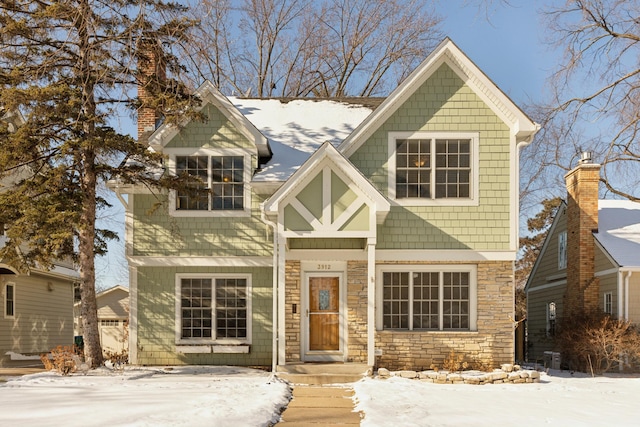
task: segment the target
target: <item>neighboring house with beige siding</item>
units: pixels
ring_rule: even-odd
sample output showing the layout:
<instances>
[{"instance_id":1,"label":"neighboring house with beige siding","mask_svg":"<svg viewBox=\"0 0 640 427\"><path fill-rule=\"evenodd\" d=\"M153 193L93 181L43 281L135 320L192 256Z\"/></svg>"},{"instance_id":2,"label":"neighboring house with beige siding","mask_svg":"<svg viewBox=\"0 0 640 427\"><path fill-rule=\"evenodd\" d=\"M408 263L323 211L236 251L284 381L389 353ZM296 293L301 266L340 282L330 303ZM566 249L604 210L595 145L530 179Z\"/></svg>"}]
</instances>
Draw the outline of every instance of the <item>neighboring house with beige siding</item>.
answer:
<instances>
[{"instance_id":1,"label":"neighboring house with beige siding","mask_svg":"<svg viewBox=\"0 0 640 427\"><path fill-rule=\"evenodd\" d=\"M11 354L34 355L46 352L59 345L73 345L73 284L77 279L77 274L71 265L59 265L50 271L33 269L27 274L20 273L12 267L0 261L0 291L3 304L0 316L0 366L8 366L11 360Z\"/></svg>"},{"instance_id":2,"label":"neighboring house with beige siding","mask_svg":"<svg viewBox=\"0 0 640 427\"><path fill-rule=\"evenodd\" d=\"M128 350L129 301L129 289L119 285L96 293L97 314L99 325L99 332L101 344L103 352L117 354L121 353ZM76 302L74 306L75 315L74 318L74 328L76 337L83 334L80 302Z\"/></svg>"},{"instance_id":3,"label":"neighboring house with beige siding","mask_svg":"<svg viewBox=\"0 0 640 427\"><path fill-rule=\"evenodd\" d=\"M126 253L130 268L130 361L139 364L209 364L270 365L279 370L298 363L332 362L353 363L397 369L428 369L432 363L440 364L451 351L492 366L514 361L514 262L518 248L518 176L520 148L531 141L539 128L448 38L385 99L250 99L225 97L208 81L198 89L205 121L184 122L179 128L164 124L148 137L149 148L167 155L166 173L186 173L202 177L201 193L173 192L159 196L139 187L110 182L126 206ZM142 110L138 123L154 123L153 112ZM140 140L154 129L141 126Z\"/></svg>"},{"instance_id":4,"label":"neighboring house with beige siding","mask_svg":"<svg viewBox=\"0 0 640 427\"><path fill-rule=\"evenodd\" d=\"M73 285L79 275L71 262L55 261L53 269L47 270L32 268L23 273L0 258L0 301L2 301L2 311L0 315L0 366L10 366L12 358L20 360L22 355L36 355L46 352L59 345L73 345ZM24 122L20 114L10 114L0 109L0 119L9 124L9 131L13 131ZM9 186L22 174L20 168L15 173L0 180L0 191ZM0 247L5 246L6 240L4 224L0 224Z\"/></svg>"},{"instance_id":5,"label":"neighboring house with beige siding","mask_svg":"<svg viewBox=\"0 0 640 427\"><path fill-rule=\"evenodd\" d=\"M598 200L599 165L592 163L587 156L579 165L566 175L568 198L559 208L526 285L527 303L528 356L531 361L543 358L544 351L557 351L554 338L563 316L570 312L598 309L614 317L640 324L640 203L623 200Z\"/></svg>"}]
</instances>

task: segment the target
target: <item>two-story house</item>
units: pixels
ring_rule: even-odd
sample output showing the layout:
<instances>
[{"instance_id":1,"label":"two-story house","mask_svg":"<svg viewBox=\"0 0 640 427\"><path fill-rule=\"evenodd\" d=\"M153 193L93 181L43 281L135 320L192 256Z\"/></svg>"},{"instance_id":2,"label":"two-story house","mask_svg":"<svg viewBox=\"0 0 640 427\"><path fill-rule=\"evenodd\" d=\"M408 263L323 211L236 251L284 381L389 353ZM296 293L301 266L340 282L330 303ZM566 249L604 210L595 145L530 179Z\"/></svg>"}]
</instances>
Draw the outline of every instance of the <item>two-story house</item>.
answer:
<instances>
[{"instance_id":1,"label":"two-story house","mask_svg":"<svg viewBox=\"0 0 640 427\"><path fill-rule=\"evenodd\" d=\"M446 39L385 100L251 99L225 97L208 81L198 89L206 122L188 121L177 127L163 124L147 138L150 148L167 155L166 173L188 173L202 177L201 194L174 192L154 195L144 188L111 184L126 204L126 252L130 267L130 356L133 364L220 364L277 366L305 362L353 362L392 369L425 368L444 359L452 351L491 366L514 360L514 263L518 246L518 149L530 142L539 128L450 40ZM141 116L141 137L155 120Z\"/></svg>"},{"instance_id":2,"label":"two-story house","mask_svg":"<svg viewBox=\"0 0 640 427\"><path fill-rule=\"evenodd\" d=\"M525 288L527 297L528 360L543 360L545 353L559 350L555 334L563 327L572 328L571 316L598 311L619 319L640 324L640 203L624 200L599 200L600 165L592 161L589 153L585 153L579 164L566 175L567 199L560 206L530 274Z\"/></svg>"}]
</instances>

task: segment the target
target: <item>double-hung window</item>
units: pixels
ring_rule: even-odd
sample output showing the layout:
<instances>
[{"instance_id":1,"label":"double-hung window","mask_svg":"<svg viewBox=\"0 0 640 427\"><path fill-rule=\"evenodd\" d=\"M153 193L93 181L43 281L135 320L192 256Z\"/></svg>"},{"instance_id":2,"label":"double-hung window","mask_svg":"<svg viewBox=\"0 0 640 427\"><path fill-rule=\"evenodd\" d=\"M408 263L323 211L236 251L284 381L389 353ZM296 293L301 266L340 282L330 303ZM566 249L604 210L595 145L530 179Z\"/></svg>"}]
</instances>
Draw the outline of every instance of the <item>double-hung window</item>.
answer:
<instances>
[{"instance_id":1,"label":"double-hung window","mask_svg":"<svg viewBox=\"0 0 640 427\"><path fill-rule=\"evenodd\" d=\"M401 204L413 205L436 204L477 204L478 174L478 134L432 134L424 132L413 133L395 132L389 134L389 195Z\"/></svg>"},{"instance_id":2,"label":"double-hung window","mask_svg":"<svg viewBox=\"0 0 640 427\"><path fill-rule=\"evenodd\" d=\"M182 275L177 278L177 305L176 310L178 326L176 336L178 343L205 343L212 342L235 343L248 343L250 336L250 300L249 296L250 278L245 275L240 276L236 275L209 276L204 275Z\"/></svg>"},{"instance_id":3,"label":"double-hung window","mask_svg":"<svg viewBox=\"0 0 640 427\"><path fill-rule=\"evenodd\" d=\"M5 290L4 294L5 298L5 317L9 318L13 318L15 315L15 286L12 284L5 284Z\"/></svg>"},{"instance_id":4,"label":"double-hung window","mask_svg":"<svg viewBox=\"0 0 640 427\"><path fill-rule=\"evenodd\" d=\"M611 315L613 314L613 305L612 292L607 292L605 293L604 294L604 298L603 309L604 313Z\"/></svg>"},{"instance_id":5,"label":"double-hung window","mask_svg":"<svg viewBox=\"0 0 640 427\"><path fill-rule=\"evenodd\" d=\"M476 303L475 268L457 266L448 268L388 269L383 267L379 271L382 281L381 313L379 315L379 326L383 329L406 330L476 330Z\"/></svg>"},{"instance_id":6,"label":"double-hung window","mask_svg":"<svg viewBox=\"0 0 640 427\"><path fill-rule=\"evenodd\" d=\"M175 207L173 214L216 213L246 211L249 206L249 200L245 184L247 177L247 156L241 153L233 153L221 155L210 155L198 153L191 155L175 155L174 168L176 175L188 175L198 178L198 182L190 183L187 189L175 191Z\"/></svg>"}]
</instances>

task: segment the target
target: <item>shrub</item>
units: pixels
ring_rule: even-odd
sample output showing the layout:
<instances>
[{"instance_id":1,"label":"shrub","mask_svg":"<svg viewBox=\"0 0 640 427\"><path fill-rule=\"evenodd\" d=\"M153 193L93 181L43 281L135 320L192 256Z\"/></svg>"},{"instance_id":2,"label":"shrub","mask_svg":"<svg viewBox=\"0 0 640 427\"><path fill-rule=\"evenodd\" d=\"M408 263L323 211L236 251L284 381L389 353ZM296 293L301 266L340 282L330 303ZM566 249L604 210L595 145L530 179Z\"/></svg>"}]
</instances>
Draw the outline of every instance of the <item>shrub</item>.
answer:
<instances>
[{"instance_id":1,"label":"shrub","mask_svg":"<svg viewBox=\"0 0 640 427\"><path fill-rule=\"evenodd\" d=\"M563 319L560 325L565 325L558 332L557 338L563 360L563 364L571 369L598 374L622 367L637 367L640 360L640 332L637 327L628 321L614 319L601 312L591 312Z\"/></svg>"},{"instance_id":2,"label":"shrub","mask_svg":"<svg viewBox=\"0 0 640 427\"><path fill-rule=\"evenodd\" d=\"M82 351L75 345L71 346L64 346L60 345L52 349L49 353L41 354L40 358L46 370L55 370L63 375L67 375L77 371L77 363L82 355Z\"/></svg>"},{"instance_id":3,"label":"shrub","mask_svg":"<svg viewBox=\"0 0 640 427\"><path fill-rule=\"evenodd\" d=\"M120 352L113 352L106 350L104 352L105 360L110 361L112 365L114 370L119 371L123 371L125 366L128 362L128 354L127 350L123 350Z\"/></svg>"}]
</instances>

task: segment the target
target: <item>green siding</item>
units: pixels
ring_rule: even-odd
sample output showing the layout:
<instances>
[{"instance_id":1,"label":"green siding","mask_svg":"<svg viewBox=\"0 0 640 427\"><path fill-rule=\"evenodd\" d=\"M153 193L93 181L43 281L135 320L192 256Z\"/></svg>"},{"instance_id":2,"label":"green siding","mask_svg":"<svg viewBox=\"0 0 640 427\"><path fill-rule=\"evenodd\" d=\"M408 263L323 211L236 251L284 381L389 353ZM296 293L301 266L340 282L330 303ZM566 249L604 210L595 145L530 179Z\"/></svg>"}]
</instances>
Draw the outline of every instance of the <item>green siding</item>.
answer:
<instances>
[{"instance_id":1,"label":"green siding","mask_svg":"<svg viewBox=\"0 0 640 427\"><path fill-rule=\"evenodd\" d=\"M331 219L332 223L355 201L357 200L357 196L333 171L331 174L331 195L332 217Z\"/></svg>"},{"instance_id":2,"label":"green siding","mask_svg":"<svg viewBox=\"0 0 640 427\"><path fill-rule=\"evenodd\" d=\"M509 250L510 226L509 204L510 184L510 147L509 128L447 65L443 64L351 157L350 161L363 172L383 194L387 195L388 187L387 163L388 159L388 136L390 132L414 131L479 132L479 206L445 206L413 207L393 206L383 226L379 228L377 249L446 249Z\"/></svg>"},{"instance_id":3,"label":"green siding","mask_svg":"<svg viewBox=\"0 0 640 427\"><path fill-rule=\"evenodd\" d=\"M344 231L365 231L369 230L369 207L364 203L356 212L340 229Z\"/></svg>"},{"instance_id":4,"label":"green siding","mask_svg":"<svg viewBox=\"0 0 640 427\"><path fill-rule=\"evenodd\" d=\"M144 365L193 364L255 365L270 366L272 355L272 268L192 268L182 267L180 268L139 268L137 280L138 284L138 363ZM249 354L181 354L176 352L175 335L176 316L175 311L175 279L177 273L193 273L212 274L216 273L251 274L252 289L251 291L252 335L251 345Z\"/></svg>"},{"instance_id":5,"label":"green siding","mask_svg":"<svg viewBox=\"0 0 640 427\"><path fill-rule=\"evenodd\" d=\"M167 196L135 195L134 199L133 255L138 256L272 256L272 229L260 219L259 203L264 200L253 193L252 199L251 217L170 217L166 209L169 202Z\"/></svg>"},{"instance_id":6,"label":"green siding","mask_svg":"<svg viewBox=\"0 0 640 427\"><path fill-rule=\"evenodd\" d=\"M291 238L287 240L289 249L328 249L332 250L345 249L363 249L365 246L364 239L354 238L335 239L331 238Z\"/></svg>"},{"instance_id":7,"label":"green siding","mask_svg":"<svg viewBox=\"0 0 640 427\"><path fill-rule=\"evenodd\" d=\"M321 170L314 179L313 178L309 184L296 195L296 197L309 212L313 214L316 219L322 220L322 212L323 208L322 204L323 184L323 174ZM285 215L285 222L286 220L286 213Z\"/></svg>"},{"instance_id":8,"label":"green siding","mask_svg":"<svg viewBox=\"0 0 640 427\"><path fill-rule=\"evenodd\" d=\"M296 209L289 205L284 208L284 226L285 230L302 231L312 231L313 227L300 215Z\"/></svg>"},{"instance_id":9,"label":"green siding","mask_svg":"<svg viewBox=\"0 0 640 427\"><path fill-rule=\"evenodd\" d=\"M194 148L198 147L207 148L246 148L255 150L255 147L215 106L208 104L201 110L205 117L205 121L192 121L185 126L166 146L166 148Z\"/></svg>"}]
</instances>

